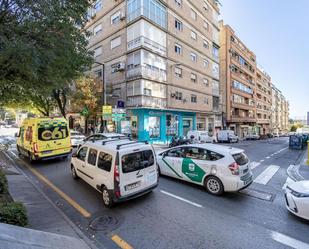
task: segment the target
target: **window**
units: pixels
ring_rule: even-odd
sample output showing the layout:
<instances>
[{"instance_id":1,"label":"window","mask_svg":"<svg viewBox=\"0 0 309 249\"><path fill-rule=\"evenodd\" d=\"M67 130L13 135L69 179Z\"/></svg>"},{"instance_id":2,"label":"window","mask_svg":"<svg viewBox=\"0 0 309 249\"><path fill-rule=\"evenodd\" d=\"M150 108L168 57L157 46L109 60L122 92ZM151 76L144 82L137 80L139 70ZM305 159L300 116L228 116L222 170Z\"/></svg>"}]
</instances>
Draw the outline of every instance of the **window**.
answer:
<instances>
[{"instance_id":1,"label":"window","mask_svg":"<svg viewBox=\"0 0 309 249\"><path fill-rule=\"evenodd\" d=\"M98 168L99 168L106 171L110 172L112 164L112 156L109 154L102 152L99 153L98 162Z\"/></svg>"},{"instance_id":2,"label":"window","mask_svg":"<svg viewBox=\"0 0 309 249\"><path fill-rule=\"evenodd\" d=\"M115 24L114 25L119 23L120 21L121 12L119 11L115 13L111 16L111 24Z\"/></svg>"},{"instance_id":3,"label":"window","mask_svg":"<svg viewBox=\"0 0 309 249\"><path fill-rule=\"evenodd\" d=\"M102 29L102 24L100 24L94 27L94 35L96 35L100 33L101 33Z\"/></svg>"},{"instance_id":4,"label":"window","mask_svg":"<svg viewBox=\"0 0 309 249\"><path fill-rule=\"evenodd\" d=\"M194 62L198 61L197 60L197 55L195 53L191 52L191 60Z\"/></svg>"},{"instance_id":5,"label":"window","mask_svg":"<svg viewBox=\"0 0 309 249\"><path fill-rule=\"evenodd\" d=\"M94 49L94 57L100 56L102 53L102 47L101 46Z\"/></svg>"},{"instance_id":6,"label":"window","mask_svg":"<svg viewBox=\"0 0 309 249\"><path fill-rule=\"evenodd\" d=\"M193 103L197 103L197 96L193 94L191 94L191 102Z\"/></svg>"},{"instance_id":7,"label":"window","mask_svg":"<svg viewBox=\"0 0 309 249\"><path fill-rule=\"evenodd\" d=\"M83 147L78 151L77 156L77 158L82 161L85 161L86 155L87 155L88 147Z\"/></svg>"},{"instance_id":8,"label":"window","mask_svg":"<svg viewBox=\"0 0 309 249\"><path fill-rule=\"evenodd\" d=\"M179 6L180 8L182 4L182 0L175 0L175 4Z\"/></svg>"},{"instance_id":9,"label":"window","mask_svg":"<svg viewBox=\"0 0 309 249\"><path fill-rule=\"evenodd\" d=\"M180 54L182 53L182 46L181 46L177 44L175 44L175 53Z\"/></svg>"},{"instance_id":10,"label":"window","mask_svg":"<svg viewBox=\"0 0 309 249\"><path fill-rule=\"evenodd\" d=\"M205 0L203 4L203 9L206 11L208 11L209 8L207 3L206 2Z\"/></svg>"},{"instance_id":11,"label":"window","mask_svg":"<svg viewBox=\"0 0 309 249\"><path fill-rule=\"evenodd\" d=\"M209 160L208 158L208 160L212 161L216 161L222 159L224 156L218 153L211 151L207 151L208 155Z\"/></svg>"},{"instance_id":12,"label":"window","mask_svg":"<svg viewBox=\"0 0 309 249\"><path fill-rule=\"evenodd\" d=\"M154 116L150 116L148 120L149 130L149 134L150 138L159 138L160 136L160 117Z\"/></svg>"},{"instance_id":13,"label":"window","mask_svg":"<svg viewBox=\"0 0 309 249\"><path fill-rule=\"evenodd\" d=\"M101 69L99 70L95 70L94 73L97 78L101 79L102 77L102 70Z\"/></svg>"},{"instance_id":14,"label":"window","mask_svg":"<svg viewBox=\"0 0 309 249\"><path fill-rule=\"evenodd\" d=\"M144 95L148 96L152 96L152 90L147 88L144 88Z\"/></svg>"},{"instance_id":15,"label":"window","mask_svg":"<svg viewBox=\"0 0 309 249\"><path fill-rule=\"evenodd\" d=\"M183 27L183 26L182 22L176 19L175 20L175 28L179 30L180 31L182 31Z\"/></svg>"},{"instance_id":16,"label":"window","mask_svg":"<svg viewBox=\"0 0 309 249\"><path fill-rule=\"evenodd\" d=\"M147 150L145 151L137 152L128 154L123 156L121 160L122 165L122 169L123 173L128 173L140 170L153 165L154 163L154 156L152 151L151 150Z\"/></svg>"},{"instance_id":17,"label":"window","mask_svg":"<svg viewBox=\"0 0 309 249\"><path fill-rule=\"evenodd\" d=\"M165 155L169 157L181 157L182 159L183 155L184 157L183 150L182 148L175 148L177 149L172 149L167 152L165 152Z\"/></svg>"},{"instance_id":18,"label":"window","mask_svg":"<svg viewBox=\"0 0 309 249\"><path fill-rule=\"evenodd\" d=\"M197 34L193 31L191 31L191 38L195 40L197 40Z\"/></svg>"},{"instance_id":19,"label":"window","mask_svg":"<svg viewBox=\"0 0 309 249\"><path fill-rule=\"evenodd\" d=\"M96 13L100 10L101 10L102 6L102 1L101 0L97 0L94 5L94 9Z\"/></svg>"},{"instance_id":20,"label":"window","mask_svg":"<svg viewBox=\"0 0 309 249\"><path fill-rule=\"evenodd\" d=\"M197 15L195 11L192 9L191 10L191 18L195 20L197 19Z\"/></svg>"},{"instance_id":21,"label":"window","mask_svg":"<svg viewBox=\"0 0 309 249\"><path fill-rule=\"evenodd\" d=\"M208 49L209 48L209 44L208 41L204 40L203 41L203 47Z\"/></svg>"},{"instance_id":22,"label":"window","mask_svg":"<svg viewBox=\"0 0 309 249\"><path fill-rule=\"evenodd\" d=\"M203 62L203 66L206 68L208 68L209 64L209 61L206 59L204 59Z\"/></svg>"},{"instance_id":23,"label":"window","mask_svg":"<svg viewBox=\"0 0 309 249\"><path fill-rule=\"evenodd\" d=\"M182 77L182 69L178 67L175 67L175 75L178 77Z\"/></svg>"},{"instance_id":24,"label":"window","mask_svg":"<svg viewBox=\"0 0 309 249\"><path fill-rule=\"evenodd\" d=\"M112 96L113 98L117 98L121 97L121 88L116 88L112 90Z\"/></svg>"},{"instance_id":25,"label":"window","mask_svg":"<svg viewBox=\"0 0 309 249\"><path fill-rule=\"evenodd\" d=\"M195 83L196 83L197 79L197 75L192 73L191 74L191 81Z\"/></svg>"},{"instance_id":26,"label":"window","mask_svg":"<svg viewBox=\"0 0 309 249\"><path fill-rule=\"evenodd\" d=\"M204 25L203 25L206 30L210 29L209 28L209 26L208 22L204 21Z\"/></svg>"},{"instance_id":27,"label":"window","mask_svg":"<svg viewBox=\"0 0 309 249\"><path fill-rule=\"evenodd\" d=\"M244 153L238 153L240 154L236 154L232 155L237 164L241 165L239 166L247 164L249 161L247 157Z\"/></svg>"},{"instance_id":28,"label":"window","mask_svg":"<svg viewBox=\"0 0 309 249\"><path fill-rule=\"evenodd\" d=\"M182 100L182 93L177 91L176 90L175 99L178 100Z\"/></svg>"},{"instance_id":29,"label":"window","mask_svg":"<svg viewBox=\"0 0 309 249\"><path fill-rule=\"evenodd\" d=\"M121 37L120 36L111 40L111 49L115 49L113 48L117 47L121 45Z\"/></svg>"},{"instance_id":30,"label":"window","mask_svg":"<svg viewBox=\"0 0 309 249\"><path fill-rule=\"evenodd\" d=\"M45 127L43 123L42 125L39 125L38 132L38 139L41 141L52 141L66 138L67 136L68 138L69 133L66 125L56 126L58 125L50 125ZM26 139L28 133L31 139L32 137L32 127L29 127L26 132Z\"/></svg>"},{"instance_id":31,"label":"window","mask_svg":"<svg viewBox=\"0 0 309 249\"><path fill-rule=\"evenodd\" d=\"M206 78L203 79L203 84L207 86L209 86L209 80Z\"/></svg>"},{"instance_id":32,"label":"window","mask_svg":"<svg viewBox=\"0 0 309 249\"><path fill-rule=\"evenodd\" d=\"M185 147L184 150L184 157L187 158L195 159L200 160L207 160L208 158L207 151L204 149L192 147Z\"/></svg>"},{"instance_id":33,"label":"window","mask_svg":"<svg viewBox=\"0 0 309 249\"><path fill-rule=\"evenodd\" d=\"M93 149L90 149L88 155L88 164L95 166L96 165L97 155L97 150Z\"/></svg>"},{"instance_id":34,"label":"window","mask_svg":"<svg viewBox=\"0 0 309 249\"><path fill-rule=\"evenodd\" d=\"M204 99L204 104L207 104L208 106L209 102L209 101L207 97Z\"/></svg>"},{"instance_id":35,"label":"window","mask_svg":"<svg viewBox=\"0 0 309 249\"><path fill-rule=\"evenodd\" d=\"M32 128L30 125L28 128L27 126L26 134L26 138L25 136L26 141L32 141L32 137L33 131L32 133ZM41 139L40 138L40 133L43 133L41 132L40 131L40 127L39 129L39 140L43 140ZM51 137L50 135L49 137Z\"/></svg>"}]
</instances>

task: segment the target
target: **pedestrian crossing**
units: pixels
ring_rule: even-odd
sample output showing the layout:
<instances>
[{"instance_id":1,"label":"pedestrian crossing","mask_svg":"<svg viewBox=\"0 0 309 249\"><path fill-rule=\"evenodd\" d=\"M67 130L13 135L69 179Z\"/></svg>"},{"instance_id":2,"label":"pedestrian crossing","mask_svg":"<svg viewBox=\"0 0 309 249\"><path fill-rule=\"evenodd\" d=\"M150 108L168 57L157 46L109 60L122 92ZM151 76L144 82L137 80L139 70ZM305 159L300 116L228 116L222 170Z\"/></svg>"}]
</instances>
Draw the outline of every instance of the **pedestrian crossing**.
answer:
<instances>
[{"instance_id":1,"label":"pedestrian crossing","mask_svg":"<svg viewBox=\"0 0 309 249\"><path fill-rule=\"evenodd\" d=\"M264 185L266 185L277 172L280 168L280 166L274 165L270 165L260 174L254 179L254 182L257 183Z\"/></svg>"}]
</instances>

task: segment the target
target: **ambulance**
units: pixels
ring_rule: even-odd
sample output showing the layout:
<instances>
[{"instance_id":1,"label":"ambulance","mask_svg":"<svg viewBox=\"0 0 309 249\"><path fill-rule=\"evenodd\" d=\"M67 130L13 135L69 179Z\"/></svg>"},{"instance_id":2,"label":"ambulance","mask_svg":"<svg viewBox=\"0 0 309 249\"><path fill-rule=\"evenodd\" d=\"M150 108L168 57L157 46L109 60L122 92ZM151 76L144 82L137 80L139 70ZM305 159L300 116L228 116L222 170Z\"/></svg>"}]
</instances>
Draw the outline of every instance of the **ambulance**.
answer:
<instances>
[{"instance_id":1,"label":"ambulance","mask_svg":"<svg viewBox=\"0 0 309 249\"><path fill-rule=\"evenodd\" d=\"M56 158L66 158L71 152L71 146L70 135L67 121L63 118L30 118L24 120L22 124L18 133L16 134L17 138L17 149L20 155L26 156L30 162L40 160L44 160Z\"/></svg>"}]
</instances>

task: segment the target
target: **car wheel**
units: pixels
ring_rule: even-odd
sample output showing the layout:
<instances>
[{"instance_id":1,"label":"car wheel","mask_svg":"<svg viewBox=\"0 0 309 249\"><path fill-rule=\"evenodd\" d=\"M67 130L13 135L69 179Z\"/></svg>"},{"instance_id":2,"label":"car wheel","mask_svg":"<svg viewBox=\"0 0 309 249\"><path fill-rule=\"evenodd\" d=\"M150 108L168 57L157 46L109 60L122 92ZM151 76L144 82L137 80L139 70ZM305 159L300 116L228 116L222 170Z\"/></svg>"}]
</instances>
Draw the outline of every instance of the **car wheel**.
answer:
<instances>
[{"instance_id":1,"label":"car wheel","mask_svg":"<svg viewBox=\"0 0 309 249\"><path fill-rule=\"evenodd\" d=\"M224 192L224 187L220 179L214 176L210 176L206 178L204 184L206 189L208 193L219 196L220 194L221 196Z\"/></svg>"},{"instance_id":2,"label":"car wheel","mask_svg":"<svg viewBox=\"0 0 309 249\"><path fill-rule=\"evenodd\" d=\"M33 155L29 152L28 155L29 162L31 163L35 162L35 159Z\"/></svg>"},{"instance_id":3,"label":"car wheel","mask_svg":"<svg viewBox=\"0 0 309 249\"><path fill-rule=\"evenodd\" d=\"M72 178L76 180L79 179L78 175L77 174L74 166L72 164L71 166L71 170Z\"/></svg>"},{"instance_id":4,"label":"car wheel","mask_svg":"<svg viewBox=\"0 0 309 249\"><path fill-rule=\"evenodd\" d=\"M103 187L102 194L103 202L105 206L105 207L109 208L113 206L113 201L111 196L110 193L106 187Z\"/></svg>"}]
</instances>

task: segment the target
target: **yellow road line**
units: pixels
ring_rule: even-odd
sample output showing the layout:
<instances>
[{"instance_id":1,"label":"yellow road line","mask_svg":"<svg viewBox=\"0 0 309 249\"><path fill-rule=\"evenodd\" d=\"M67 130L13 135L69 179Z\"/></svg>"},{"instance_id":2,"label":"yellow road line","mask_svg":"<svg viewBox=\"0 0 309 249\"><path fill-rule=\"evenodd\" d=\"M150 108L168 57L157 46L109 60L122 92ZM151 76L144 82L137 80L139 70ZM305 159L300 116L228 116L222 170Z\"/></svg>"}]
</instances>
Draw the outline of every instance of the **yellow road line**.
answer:
<instances>
[{"instance_id":1,"label":"yellow road line","mask_svg":"<svg viewBox=\"0 0 309 249\"><path fill-rule=\"evenodd\" d=\"M111 238L120 248L125 249L132 249L134 248L125 241L117 235L113 235Z\"/></svg>"},{"instance_id":2,"label":"yellow road line","mask_svg":"<svg viewBox=\"0 0 309 249\"><path fill-rule=\"evenodd\" d=\"M65 200L73 207L82 215L87 218L91 217L91 215L87 210L82 207L70 197L62 191L51 182L34 168L26 163L23 164L35 175L43 182L58 194Z\"/></svg>"}]
</instances>

